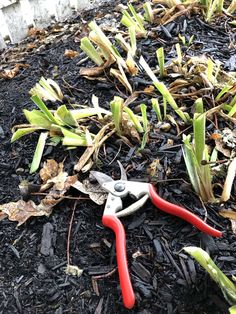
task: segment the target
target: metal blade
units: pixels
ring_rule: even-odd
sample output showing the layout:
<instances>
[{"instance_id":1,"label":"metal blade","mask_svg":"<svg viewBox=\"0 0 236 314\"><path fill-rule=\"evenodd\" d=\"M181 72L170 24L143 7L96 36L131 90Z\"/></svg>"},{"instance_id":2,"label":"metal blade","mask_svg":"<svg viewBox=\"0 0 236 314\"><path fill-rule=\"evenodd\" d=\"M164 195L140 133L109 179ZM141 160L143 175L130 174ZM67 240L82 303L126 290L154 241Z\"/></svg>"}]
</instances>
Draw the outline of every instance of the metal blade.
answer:
<instances>
[{"instance_id":1,"label":"metal blade","mask_svg":"<svg viewBox=\"0 0 236 314\"><path fill-rule=\"evenodd\" d=\"M120 161L117 160L118 163L120 168L121 176L120 180L128 181L127 180L127 176L124 168L120 162Z\"/></svg>"},{"instance_id":2,"label":"metal blade","mask_svg":"<svg viewBox=\"0 0 236 314\"><path fill-rule=\"evenodd\" d=\"M90 173L98 182L101 186L105 183L108 182L114 181L111 177L101 172L95 171L90 171Z\"/></svg>"}]
</instances>

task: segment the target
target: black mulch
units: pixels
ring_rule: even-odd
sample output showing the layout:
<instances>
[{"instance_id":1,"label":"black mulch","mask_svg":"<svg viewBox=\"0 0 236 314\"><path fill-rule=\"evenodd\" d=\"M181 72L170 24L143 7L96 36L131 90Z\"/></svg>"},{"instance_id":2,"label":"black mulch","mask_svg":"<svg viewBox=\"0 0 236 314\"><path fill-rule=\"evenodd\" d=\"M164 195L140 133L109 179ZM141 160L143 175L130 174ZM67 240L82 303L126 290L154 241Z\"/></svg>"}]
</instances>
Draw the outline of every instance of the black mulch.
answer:
<instances>
[{"instance_id":1,"label":"black mulch","mask_svg":"<svg viewBox=\"0 0 236 314\"><path fill-rule=\"evenodd\" d=\"M77 205L73 222L70 247L71 263L85 270L80 278L66 275L65 271L68 228L74 202L68 199L56 208L50 218L41 217L32 219L20 228L6 219L1 222L0 237L0 313L98 313L129 313L123 308L117 270L109 276L97 280L93 277L106 274L116 268L114 237L110 231L101 225L102 208L89 201L82 201ZM228 306L217 286L201 268L181 250L184 246L193 245L200 246L209 252L222 270L228 275L235 275L236 247L236 237L232 233L229 223L218 215L219 206L207 206L209 223L224 232L223 239L215 239L200 233L187 223L159 211L148 202L139 212L122 220L127 232L127 250L130 272L137 300L135 308L128 312L141 314L156 313L227 313ZM34 108L28 94L29 89L43 76L56 79L72 103L74 98L81 104L90 104L92 94L98 95L101 106L108 107L113 95L119 95L113 84L87 80L79 76L80 66L92 65L88 62L78 66L79 61L84 58L83 54L72 60L63 57L65 49L80 50L78 41L82 24L84 34L86 34L85 22L96 16L105 20L114 9L114 4L107 4L101 9L81 14L70 22L71 30L66 30L65 35L43 45L39 51L25 53L22 45L12 48L11 52L0 55L2 64L14 64L14 58L30 65L24 69L12 80L0 80L0 204L19 199L18 183L24 179L37 183L38 175L29 175L29 168L38 135L27 136L11 146L10 142L12 126L24 122L22 109ZM170 132L151 134L149 144L141 156L137 156L132 149L123 144L118 158L124 166L131 165L128 173L129 179L149 180L146 169L153 159L159 158L162 166L158 179L165 180L166 169L172 170L168 178L177 180L158 184L159 193L165 198L186 207L200 216L204 217L201 203L186 183L188 179L181 152L181 138L176 137L176 131L172 128ZM233 58L235 50L229 48L229 43L235 41L235 34L225 28L225 21L219 19L215 27L209 27L197 16L183 16L163 27L156 29L157 39L152 42L149 40L143 41L142 52L150 63L155 59L155 55L150 55L150 51L164 44L168 56L172 59L171 49L177 38L178 31L188 37L195 34L195 47L188 53L197 55L204 53L222 61L226 69L233 71ZM99 157L103 171L118 175L118 166L116 161L112 162L122 143L115 137L106 144L106 155L101 149ZM69 152L60 147L53 149L47 147L42 160L53 158L60 162L66 157L66 169L72 173L73 166L82 150ZM161 149L170 137L176 146L172 149ZM153 115L149 110L149 118L153 119ZM132 82L138 87L139 82ZM76 28L71 27L77 22ZM225 206L234 206L230 203Z\"/></svg>"}]
</instances>

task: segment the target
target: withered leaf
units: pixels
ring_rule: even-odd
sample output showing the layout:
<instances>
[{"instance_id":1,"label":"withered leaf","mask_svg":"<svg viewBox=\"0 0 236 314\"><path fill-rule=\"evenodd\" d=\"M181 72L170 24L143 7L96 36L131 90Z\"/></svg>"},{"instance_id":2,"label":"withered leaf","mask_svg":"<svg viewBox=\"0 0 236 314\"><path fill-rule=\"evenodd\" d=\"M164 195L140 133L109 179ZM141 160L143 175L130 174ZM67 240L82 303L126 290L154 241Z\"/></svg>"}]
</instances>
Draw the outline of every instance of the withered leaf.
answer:
<instances>
[{"instance_id":1,"label":"withered leaf","mask_svg":"<svg viewBox=\"0 0 236 314\"><path fill-rule=\"evenodd\" d=\"M72 59L78 56L79 54L79 52L72 50L66 49L64 53L64 56L68 58Z\"/></svg>"},{"instance_id":2,"label":"withered leaf","mask_svg":"<svg viewBox=\"0 0 236 314\"><path fill-rule=\"evenodd\" d=\"M5 69L4 71L0 72L0 78L9 79L11 79L15 77L19 72L20 68L26 68L30 66L27 64L25 64L17 63L14 67L13 69Z\"/></svg>"},{"instance_id":3,"label":"withered leaf","mask_svg":"<svg viewBox=\"0 0 236 314\"><path fill-rule=\"evenodd\" d=\"M40 171L39 173L40 177L43 182L44 183L48 181L50 179L57 176L58 174L59 167L58 163L54 160L52 159L48 159L45 163L44 161L43 167Z\"/></svg>"},{"instance_id":4,"label":"withered leaf","mask_svg":"<svg viewBox=\"0 0 236 314\"><path fill-rule=\"evenodd\" d=\"M44 172L41 173L41 176L46 180L42 186L47 188L51 187L48 193L44 199L37 205L31 200L26 202L24 200L20 200L16 202L11 202L6 204L0 205L0 220L8 216L10 220L14 221L18 221L18 226L24 223L28 219L33 216L41 216L45 215L48 216L51 214L53 207L63 200L63 196L69 189L77 180L77 175L72 176L68 176L67 172L63 172L63 163L58 164L55 162L50 161L50 162L45 163ZM55 177L48 178L56 173L56 164L58 165L57 174ZM49 171L45 171L46 168ZM51 167L50 169L49 164Z\"/></svg>"},{"instance_id":5,"label":"withered leaf","mask_svg":"<svg viewBox=\"0 0 236 314\"><path fill-rule=\"evenodd\" d=\"M94 67L92 68L88 68L82 67L80 70L80 75L88 77L95 77L101 75L103 73L104 69L108 68L114 61L113 59L109 59L101 66Z\"/></svg>"},{"instance_id":6,"label":"withered leaf","mask_svg":"<svg viewBox=\"0 0 236 314\"><path fill-rule=\"evenodd\" d=\"M236 211L228 210L222 210L218 213L225 218L226 218L230 219L232 230L235 235L236 233Z\"/></svg>"},{"instance_id":7,"label":"withered leaf","mask_svg":"<svg viewBox=\"0 0 236 314\"><path fill-rule=\"evenodd\" d=\"M162 169L162 166L160 164L160 160L158 159L154 159L150 165L149 165L147 169L147 173L152 177L157 176L158 174L158 169Z\"/></svg>"},{"instance_id":8,"label":"withered leaf","mask_svg":"<svg viewBox=\"0 0 236 314\"><path fill-rule=\"evenodd\" d=\"M236 221L236 211L228 210L222 210L218 213L225 218L227 218L232 219Z\"/></svg>"},{"instance_id":9,"label":"withered leaf","mask_svg":"<svg viewBox=\"0 0 236 314\"><path fill-rule=\"evenodd\" d=\"M28 36L33 37L40 35L45 35L46 33L47 32L43 29L38 28L34 27L30 28L28 32Z\"/></svg>"},{"instance_id":10,"label":"withered leaf","mask_svg":"<svg viewBox=\"0 0 236 314\"><path fill-rule=\"evenodd\" d=\"M50 208L44 209L43 210L42 205L40 209L33 201L30 201L26 202L22 200L20 200L16 202L11 202L6 204L0 205L0 212L8 216L9 220L18 222L18 226L22 225L27 219L33 216L45 216L43 215L49 216L51 212Z\"/></svg>"},{"instance_id":11,"label":"withered leaf","mask_svg":"<svg viewBox=\"0 0 236 314\"><path fill-rule=\"evenodd\" d=\"M100 185L101 184L95 183L97 184L93 184L87 179L83 181L83 183L77 180L72 186L73 187L83 193L89 195L90 199L97 204L100 205L104 204L107 197L107 192L102 189Z\"/></svg>"}]
</instances>

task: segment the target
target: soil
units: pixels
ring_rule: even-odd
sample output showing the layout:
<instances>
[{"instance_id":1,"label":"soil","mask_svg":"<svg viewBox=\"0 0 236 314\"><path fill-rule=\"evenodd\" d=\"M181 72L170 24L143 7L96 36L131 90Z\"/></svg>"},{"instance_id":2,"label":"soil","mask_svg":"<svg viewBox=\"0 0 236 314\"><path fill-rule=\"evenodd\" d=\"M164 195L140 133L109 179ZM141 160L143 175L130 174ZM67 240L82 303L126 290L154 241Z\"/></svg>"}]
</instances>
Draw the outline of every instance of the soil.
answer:
<instances>
[{"instance_id":1,"label":"soil","mask_svg":"<svg viewBox=\"0 0 236 314\"><path fill-rule=\"evenodd\" d=\"M73 200L66 200L54 209L53 214L49 217L32 218L19 228L12 222L7 219L1 220L0 240L0 313L56 313L136 313L140 314L159 313L227 313L229 307L220 290L203 269L181 250L185 246L193 245L201 247L209 252L219 267L229 276L236 274L235 266L236 256L236 237L232 232L230 222L218 215L219 205L206 205L209 223L224 232L223 238L216 239L199 232L186 222L157 210L150 202L132 216L122 219L126 231L128 260L131 277L136 296L136 304L133 310L127 310L123 307L116 263L114 235L101 222L103 206L99 206L88 200L81 200L76 207L72 227L70 245L71 264L79 266L84 272L79 278L64 273L67 262L67 235L74 204ZM15 60L27 63L30 67L22 69L12 80L0 79L0 175L0 204L20 199L18 184L25 179L38 184L38 175L29 175L29 169L38 135L34 134L25 137L13 144L10 143L11 129L14 125L26 122L21 109L34 109L28 92L41 76L53 78L57 81L72 103L74 99L81 104L91 104L91 98L94 93L99 99L100 105L108 109L110 100L116 95L124 96L124 91L115 87L114 82L89 81L79 75L80 66L92 65L89 61L79 64L85 56L81 54L73 59L64 58L65 49L79 50L79 38L86 33L86 22L96 17L108 20L115 7L114 3L105 5L101 8L80 14L61 26L65 28L57 38L42 45L40 49L26 52L25 48L28 43L38 39L29 38L17 46L11 47L1 55L2 66L6 65L11 66ZM156 158L160 159L161 166L158 176L158 190L161 196L190 210L201 217L206 217L199 198L191 190L181 151L181 136L177 136L176 130L172 128L167 132L150 135L150 141L144 152L138 155L115 136L106 143L105 150L101 149L99 156L99 170L119 178L118 158L125 167L129 166L128 178L142 181L151 181L145 169ZM224 19L218 19L218 23L211 27L204 23L199 16L181 16L173 22L175 27L169 24L164 28L157 29L157 39L152 43L148 40L142 42L143 54L151 65L155 57L150 51L164 44L168 59L172 58L171 49L176 41L177 35L186 23L185 36L194 35L198 44L195 49L189 50L191 54L205 53L221 61L226 69L233 71L233 65L229 61L236 51L228 47L236 33L225 29ZM51 149L49 145L44 153L42 161L53 158L59 162L65 159L66 170L71 173L78 157L83 150L66 151L62 146ZM173 139L176 147L172 149L162 149L169 138ZM135 108L140 102L149 102L142 96L132 104ZM72 31L64 25L76 25ZM236 206L230 201L224 206L231 207ZM149 118L152 119L152 113L148 110ZM79 175L85 178L88 174ZM171 173L166 177L167 170ZM235 199L235 186L233 192ZM101 275L100 279L94 278Z\"/></svg>"}]
</instances>

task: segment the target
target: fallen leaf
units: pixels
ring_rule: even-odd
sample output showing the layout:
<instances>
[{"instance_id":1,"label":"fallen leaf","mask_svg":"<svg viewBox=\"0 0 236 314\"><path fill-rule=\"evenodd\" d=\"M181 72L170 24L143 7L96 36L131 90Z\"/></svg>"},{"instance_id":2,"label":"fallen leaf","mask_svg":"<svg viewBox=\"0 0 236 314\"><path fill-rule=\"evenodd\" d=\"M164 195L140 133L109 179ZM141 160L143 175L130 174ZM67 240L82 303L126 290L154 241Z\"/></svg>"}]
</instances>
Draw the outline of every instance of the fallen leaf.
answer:
<instances>
[{"instance_id":1,"label":"fallen leaf","mask_svg":"<svg viewBox=\"0 0 236 314\"><path fill-rule=\"evenodd\" d=\"M88 77L95 77L101 75L105 69L109 67L114 61L113 59L109 59L101 66L91 68L87 68L83 67L80 69L80 75Z\"/></svg>"},{"instance_id":2,"label":"fallen leaf","mask_svg":"<svg viewBox=\"0 0 236 314\"><path fill-rule=\"evenodd\" d=\"M236 213L235 211L227 210L221 210L219 213L222 217L227 218L230 220L231 224L232 231L235 235L236 233Z\"/></svg>"},{"instance_id":3,"label":"fallen leaf","mask_svg":"<svg viewBox=\"0 0 236 314\"><path fill-rule=\"evenodd\" d=\"M215 149L216 147L217 151L221 152L224 156L230 158L231 154L231 150L227 148L226 149L224 143L222 139L216 139L215 142L215 146L216 144Z\"/></svg>"},{"instance_id":4,"label":"fallen leaf","mask_svg":"<svg viewBox=\"0 0 236 314\"><path fill-rule=\"evenodd\" d=\"M160 169L162 168L160 164L160 160L158 159L154 159L150 165L149 165L147 169L147 173L152 177L157 177L158 175L158 171L159 167Z\"/></svg>"},{"instance_id":5,"label":"fallen leaf","mask_svg":"<svg viewBox=\"0 0 236 314\"><path fill-rule=\"evenodd\" d=\"M222 138L221 134L214 132L216 133L211 134L210 138L213 140L220 140Z\"/></svg>"},{"instance_id":6,"label":"fallen leaf","mask_svg":"<svg viewBox=\"0 0 236 314\"><path fill-rule=\"evenodd\" d=\"M64 53L64 55L65 57L73 59L74 58L78 56L79 54L79 52L72 50L70 50L66 49Z\"/></svg>"},{"instance_id":7,"label":"fallen leaf","mask_svg":"<svg viewBox=\"0 0 236 314\"><path fill-rule=\"evenodd\" d=\"M219 211L219 214L225 218L228 218L236 221L236 211L228 210L223 210Z\"/></svg>"},{"instance_id":8,"label":"fallen leaf","mask_svg":"<svg viewBox=\"0 0 236 314\"><path fill-rule=\"evenodd\" d=\"M57 175L44 182L44 183L41 187L40 191L45 190L45 187L50 188L49 192L43 200L37 205L31 200L26 202L22 200L15 202L11 202L6 204L0 205L0 219L4 219L3 215L7 215L10 220L18 222L18 226L22 225L26 220L33 216L41 216L45 215L48 216L51 214L53 207L63 200L63 196L69 189L77 180L77 175L72 176L68 176L67 172L63 171L63 163L58 163L58 171ZM43 178L45 179L51 172L43 172Z\"/></svg>"},{"instance_id":9,"label":"fallen leaf","mask_svg":"<svg viewBox=\"0 0 236 314\"><path fill-rule=\"evenodd\" d=\"M90 199L97 204L100 205L104 204L107 197L107 192L102 189L100 185L100 184L97 183L93 184L87 179L83 181L83 183L77 180L77 181L71 186L84 194L85 194L89 195Z\"/></svg>"},{"instance_id":10,"label":"fallen leaf","mask_svg":"<svg viewBox=\"0 0 236 314\"><path fill-rule=\"evenodd\" d=\"M151 93L155 91L155 87L152 85L150 85L144 89L144 93Z\"/></svg>"},{"instance_id":11,"label":"fallen leaf","mask_svg":"<svg viewBox=\"0 0 236 314\"><path fill-rule=\"evenodd\" d=\"M18 222L18 226L22 225L26 220L33 216L45 216L43 215L49 216L51 212L50 210L45 210L38 207L34 202L30 200L30 201L26 202L22 200L20 200L16 202L11 202L6 204L0 205L0 209L1 213L2 215L2 213L8 216L9 220Z\"/></svg>"},{"instance_id":12,"label":"fallen leaf","mask_svg":"<svg viewBox=\"0 0 236 314\"><path fill-rule=\"evenodd\" d=\"M37 48L36 44L34 43L28 43L26 49L28 50L26 51L33 50L35 48Z\"/></svg>"},{"instance_id":13,"label":"fallen leaf","mask_svg":"<svg viewBox=\"0 0 236 314\"><path fill-rule=\"evenodd\" d=\"M50 159L45 162L44 161L43 167L40 171L39 173L40 177L43 182L44 183L48 181L50 179L57 176L58 174L59 167L58 163L54 160L52 159Z\"/></svg>"},{"instance_id":14,"label":"fallen leaf","mask_svg":"<svg viewBox=\"0 0 236 314\"><path fill-rule=\"evenodd\" d=\"M17 63L13 69L5 69L4 71L0 72L0 78L11 79L15 77L19 72L20 68L28 68L29 66L30 65L26 64Z\"/></svg>"},{"instance_id":15,"label":"fallen leaf","mask_svg":"<svg viewBox=\"0 0 236 314\"><path fill-rule=\"evenodd\" d=\"M47 32L43 29L33 27L29 29L28 32L28 36L33 37L37 36L38 35L45 35L46 33Z\"/></svg>"}]
</instances>

